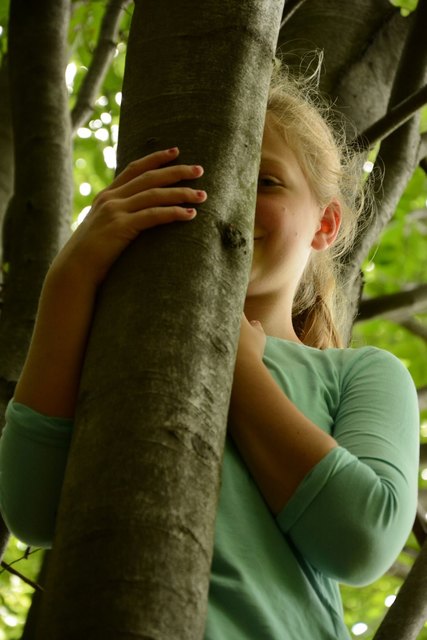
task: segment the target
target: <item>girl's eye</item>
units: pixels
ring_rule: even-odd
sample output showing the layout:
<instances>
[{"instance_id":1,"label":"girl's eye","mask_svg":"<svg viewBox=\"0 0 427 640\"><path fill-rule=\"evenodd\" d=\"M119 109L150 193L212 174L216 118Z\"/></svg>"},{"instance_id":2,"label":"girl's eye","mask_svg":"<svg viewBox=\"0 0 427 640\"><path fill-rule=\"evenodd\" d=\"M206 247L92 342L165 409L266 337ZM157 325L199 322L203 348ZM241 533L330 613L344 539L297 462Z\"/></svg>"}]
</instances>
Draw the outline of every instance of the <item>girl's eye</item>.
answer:
<instances>
[{"instance_id":1,"label":"girl's eye","mask_svg":"<svg viewBox=\"0 0 427 640\"><path fill-rule=\"evenodd\" d=\"M280 182L276 179L272 177L268 176L259 176L258 181L258 186L261 187L271 187L280 186Z\"/></svg>"}]
</instances>

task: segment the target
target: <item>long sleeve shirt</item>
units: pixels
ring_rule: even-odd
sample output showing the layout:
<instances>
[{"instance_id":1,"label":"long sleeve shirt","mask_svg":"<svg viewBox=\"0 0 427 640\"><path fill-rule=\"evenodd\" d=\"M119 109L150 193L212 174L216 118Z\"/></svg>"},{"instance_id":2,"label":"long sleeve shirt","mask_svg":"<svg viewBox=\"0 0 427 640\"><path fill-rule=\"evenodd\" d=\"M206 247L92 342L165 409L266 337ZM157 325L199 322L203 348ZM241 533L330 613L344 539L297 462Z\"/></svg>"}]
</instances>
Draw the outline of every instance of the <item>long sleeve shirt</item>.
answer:
<instances>
[{"instance_id":1,"label":"long sleeve shirt","mask_svg":"<svg viewBox=\"0 0 427 640\"><path fill-rule=\"evenodd\" d=\"M306 640L343 640L350 637L344 623L338 582L360 585L373 581L388 569L403 546L413 523L416 508L419 444L419 414L415 387L406 369L399 360L387 352L372 348L322 350L268 336L263 361L283 391L306 416L336 440L339 446L328 453L305 477L283 510L276 517L272 514L233 442L227 437L222 473L222 483L216 526L205 640ZM56 514L72 432L72 421L41 415L13 401L7 410L7 424L0 442L0 505L5 521L16 536L33 546L51 546Z\"/></svg>"}]
</instances>

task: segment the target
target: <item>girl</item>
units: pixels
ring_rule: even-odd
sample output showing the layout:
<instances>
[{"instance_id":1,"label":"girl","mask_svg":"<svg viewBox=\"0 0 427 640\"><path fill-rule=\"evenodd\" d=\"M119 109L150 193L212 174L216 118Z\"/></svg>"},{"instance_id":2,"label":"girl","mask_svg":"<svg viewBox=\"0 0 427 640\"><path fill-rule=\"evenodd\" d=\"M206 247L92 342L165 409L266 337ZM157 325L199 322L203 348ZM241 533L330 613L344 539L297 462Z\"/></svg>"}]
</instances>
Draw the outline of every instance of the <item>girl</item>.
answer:
<instances>
[{"instance_id":1,"label":"girl","mask_svg":"<svg viewBox=\"0 0 427 640\"><path fill-rule=\"evenodd\" d=\"M362 202L352 166L311 97L289 80L274 78L271 86L262 145L255 221L253 262L241 328L230 407L230 428L225 451L210 589L205 640L327 640L348 638L337 583L364 584L383 574L400 551L410 531L415 516L418 460L418 409L415 388L405 368L394 356L374 348L342 349L338 325L342 303L337 273L339 257L351 242ZM95 200L90 213L52 264L46 279L30 351L8 412L0 450L1 504L5 520L15 535L33 546L50 546L70 438L79 378L96 292L115 259L138 234L151 226L194 219L196 205L206 200L206 192L178 185L180 181L202 176L202 167L168 163L179 158L178 148L153 153L131 164ZM25 483L19 469L25 469Z\"/></svg>"}]
</instances>

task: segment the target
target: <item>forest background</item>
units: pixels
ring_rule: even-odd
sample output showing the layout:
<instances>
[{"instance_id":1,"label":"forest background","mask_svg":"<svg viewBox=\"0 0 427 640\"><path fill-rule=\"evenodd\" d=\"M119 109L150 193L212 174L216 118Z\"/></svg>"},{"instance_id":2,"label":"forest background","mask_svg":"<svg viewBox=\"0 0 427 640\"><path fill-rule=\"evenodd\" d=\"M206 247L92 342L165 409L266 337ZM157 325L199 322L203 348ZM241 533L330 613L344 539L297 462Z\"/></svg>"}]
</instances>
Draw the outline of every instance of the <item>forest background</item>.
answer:
<instances>
[{"instance_id":1,"label":"forest background","mask_svg":"<svg viewBox=\"0 0 427 640\"><path fill-rule=\"evenodd\" d=\"M370 344L389 350L402 360L409 370L419 391L421 415L421 439L420 498L427 508L427 366L427 297L426 293L427 221L427 179L425 169L418 167L409 181L392 219L370 252L363 265L364 288L359 317L354 326L351 345L355 347ZM126 46L133 5L128 3L121 16L114 44L110 44L112 58L95 99L94 105L77 128L74 140L74 201L72 217L72 229L77 225L88 211L93 197L111 181L114 171ZM342 587L346 623L354 637L371 638L392 602L416 555L418 546L412 534L404 550L391 570L371 586L360 588ZM70 53L66 76L71 110L75 105L98 43L107 2L74 2L69 37ZM29 583L3 569L0 575L0 640L17 640L22 637L26 616L34 590ZM27 552L25 546L11 538L3 561L35 582L41 565L42 552L38 550ZM0 40L1 74L5 71L8 28L8 5L4 1L0 3ZM393 3L405 17L416 8L416 0L400 0ZM390 312L385 301L396 294L403 294L398 305ZM421 120L421 130L427 133L427 112L424 108ZM4 123L4 93L0 93L1 128ZM418 638L427 639L426 626ZM372 163L376 153L375 149L369 158ZM369 161L366 166L367 175L371 168Z\"/></svg>"}]
</instances>

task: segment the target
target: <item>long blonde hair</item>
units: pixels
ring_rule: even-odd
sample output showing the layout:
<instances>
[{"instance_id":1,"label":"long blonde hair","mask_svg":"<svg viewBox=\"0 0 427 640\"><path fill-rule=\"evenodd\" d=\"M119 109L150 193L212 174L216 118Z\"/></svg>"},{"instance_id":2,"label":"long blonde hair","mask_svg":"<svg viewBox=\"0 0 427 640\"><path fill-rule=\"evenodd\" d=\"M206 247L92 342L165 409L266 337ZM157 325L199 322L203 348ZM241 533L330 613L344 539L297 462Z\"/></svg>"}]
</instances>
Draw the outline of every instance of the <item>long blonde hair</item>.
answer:
<instances>
[{"instance_id":1,"label":"long blonde hair","mask_svg":"<svg viewBox=\"0 0 427 640\"><path fill-rule=\"evenodd\" d=\"M321 98L313 78L292 78L289 73L277 67L273 73L266 112L274 115L274 126L295 154L316 199L320 206L325 206L334 201L339 203L342 215L341 226L336 240L326 251L313 252L300 280L293 303L293 322L296 333L302 342L320 349L343 346L340 327L346 322L344 298L345 283L341 281L339 259L353 243L358 220L364 208L364 191L362 183L362 162L359 153L350 151L345 143L345 125L343 119L338 126L337 116Z\"/></svg>"}]
</instances>

